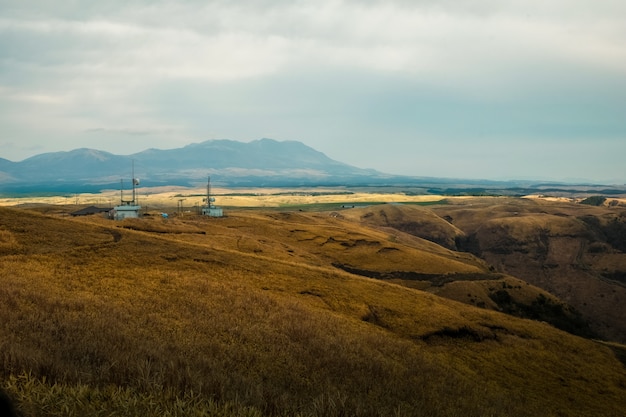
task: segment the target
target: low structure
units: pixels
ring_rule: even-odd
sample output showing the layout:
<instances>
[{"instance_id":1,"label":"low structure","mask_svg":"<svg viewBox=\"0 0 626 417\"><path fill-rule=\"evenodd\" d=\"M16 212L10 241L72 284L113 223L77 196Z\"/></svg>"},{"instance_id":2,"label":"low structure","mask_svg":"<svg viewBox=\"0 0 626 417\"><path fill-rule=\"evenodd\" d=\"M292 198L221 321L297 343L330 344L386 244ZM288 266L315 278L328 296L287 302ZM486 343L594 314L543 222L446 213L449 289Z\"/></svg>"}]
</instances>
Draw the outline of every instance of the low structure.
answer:
<instances>
[{"instance_id":1,"label":"low structure","mask_svg":"<svg viewBox=\"0 0 626 417\"><path fill-rule=\"evenodd\" d=\"M202 215L204 215L212 217L223 217L223 212L222 208L217 207L213 206L207 206L202 208Z\"/></svg>"},{"instance_id":2,"label":"low structure","mask_svg":"<svg viewBox=\"0 0 626 417\"><path fill-rule=\"evenodd\" d=\"M139 213L141 206L134 204L122 204L124 205L115 206L109 213L109 217L115 220L122 220L128 218L139 218Z\"/></svg>"}]
</instances>

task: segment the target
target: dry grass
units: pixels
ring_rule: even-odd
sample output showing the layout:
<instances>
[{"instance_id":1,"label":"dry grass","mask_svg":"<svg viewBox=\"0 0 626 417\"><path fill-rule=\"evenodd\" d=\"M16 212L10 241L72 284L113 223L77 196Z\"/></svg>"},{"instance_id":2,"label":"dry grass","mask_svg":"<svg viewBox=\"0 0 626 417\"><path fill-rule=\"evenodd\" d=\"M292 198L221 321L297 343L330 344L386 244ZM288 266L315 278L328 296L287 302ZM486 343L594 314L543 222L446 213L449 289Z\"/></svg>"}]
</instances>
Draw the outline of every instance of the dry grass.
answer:
<instances>
[{"instance_id":1,"label":"dry grass","mask_svg":"<svg viewBox=\"0 0 626 417\"><path fill-rule=\"evenodd\" d=\"M275 207L296 206L316 204L363 204L383 202L433 202L442 200L443 196L431 195L410 195L400 192L352 192L340 187L324 188L318 187L290 189L279 188L273 189L269 188L229 189L217 187L213 187L212 192L217 199L217 205L228 207ZM150 208L176 210L180 199L184 199L183 204L187 209L203 204L202 200L206 193L206 186L196 188L184 187L161 187L137 188L137 197L140 204ZM100 193L84 193L75 195L71 197L63 196L51 196L45 197L33 196L10 198L0 198L0 206L31 205L45 204L50 205L98 205L106 207L118 204L120 199L120 190L104 190Z\"/></svg>"},{"instance_id":2,"label":"dry grass","mask_svg":"<svg viewBox=\"0 0 626 417\"><path fill-rule=\"evenodd\" d=\"M626 327L624 323L626 293L625 274L626 257L624 235L626 224L626 213L621 206L593 206L564 201L548 201L536 199L494 198L477 198L463 202L456 200L445 206L436 206L431 209L440 216L448 218L456 226L465 232L467 237L464 249L472 252L492 265L495 271L519 278L565 300L585 317L594 332L603 338L626 343Z\"/></svg>"},{"instance_id":3,"label":"dry grass","mask_svg":"<svg viewBox=\"0 0 626 417\"><path fill-rule=\"evenodd\" d=\"M385 205L379 206L365 207L347 211L343 215L347 218L373 226L388 227L408 233L428 240L450 249L456 249L455 240L460 236L464 236L465 233L430 210L423 207L406 205Z\"/></svg>"},{"instance_id":4,"label":"dry grass","mask_svg":"<svg viewBox=\"0 0 626 417\"><path fill-rule=\"evenodd\" d=\"M0 229L9 243L0 247L0 370L3 385L27 416L71 415L188 415L245 416L250 415L359 416L535 416L622 416L626 408L626 374L610 348L556 330L550 326L471 307L416 290L348 274L328 265L333 260L385 270L392 263L418 271L480 267L437 253L389 240L389 235L336 218L308 213L239 213L223 219L192 219L167 223L155 218L144 223L62 219L11 209L0 209ZM379 247L395 247L414 262L377 253ZM380 242L364 245L355 242Z\"/></svg>"}]
</instances>

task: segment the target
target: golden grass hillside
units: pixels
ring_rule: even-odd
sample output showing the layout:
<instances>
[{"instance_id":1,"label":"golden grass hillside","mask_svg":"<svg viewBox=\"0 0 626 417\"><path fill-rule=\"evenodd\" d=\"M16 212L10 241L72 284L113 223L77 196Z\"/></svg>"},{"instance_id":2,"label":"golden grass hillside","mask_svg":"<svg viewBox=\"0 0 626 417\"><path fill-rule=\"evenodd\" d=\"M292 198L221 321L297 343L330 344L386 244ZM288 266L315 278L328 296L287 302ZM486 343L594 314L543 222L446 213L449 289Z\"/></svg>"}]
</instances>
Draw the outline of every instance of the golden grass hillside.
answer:
<instances>
[{"instance_id":1,"label":"golden grass hillside","mask_svg":"<svg viewBox=\"0 0 626 417\"><path fill-rule=\"evenodd\" d=\"M626 370L610 347L560 331L548 325L470 306L410 288L351 274L327 262L367 263L364 248L415 251L417 270L436 271L443 260L460 269L483 268L469 258L454 259L451 252L401 244L398 238L376 230L348 228L351 222L338 218L292 213L233 213L229 218L163 222L159 219L113 222L97 219L60 218L17 209L0 209L0 383L26 416L100 415L321 416L623 416L626 410Z\"/></svg>"},{"instance_id":2,"label":"golden grass hillside","mask_svg":"<svg viewBox=\"0 0 626 417\"><path fill-rule=\"evenodd\" d=\"M209 234L200 226L208 220L189 214L164 221L160 216L126 221L124 228L160 234L177 234L179 239L213 245L218 244L219 248L258 254L271 254L272 258L300 262L325 267L336 267L355 274L384 280L431 292L462 302L548 322L576 334L590 336L586 323L570 311L570 307L541 289L502 274L490 272L487 264L470 254L453 251L411 234L421 231L439 230L447 230L440 225L447 222L423 208L405 205L385 205L323 212L283 211L277 212L251 211L241 212L215 222ZM390 220L394 226L380 226L373 217ZM449 227L452 242L459 232ZM400 227L407 224L414 225L419 221L420 227ZM549 305L537 305L537 301L547 301ZM545 309L559 309L551 313ZM238 233L231 233L234 227Z\"/></svg>"},{"instance_id":3,"label":"golden grass hillside","mask_svg":"<svg viewBox=\"0 0 626 417\"><path fill-rule=\"evenodd\" d=\"M592 330L605 339L626 343L626 324L624 320L626 313L626 210L619 206L592 206L563 201L551 201L505 198L477 198L453 201L449 205L433 207L434 212L447 218L467 235L461 248L472 253L494 266L494 271L514 276L543 289L569 303L579 311L591 325Z\"/></svg>"},{"instance_id":4,"label":"golden grass hillside","mask_svg":"<svg viewBox=\"0 0 626 417\"><path fill-rule=\"evenodd\" d=\"M390 234L398 241L407 246L417 248L419 252L432 251L479 268L460 270L455 270L449 261L440 262L441 269L446 273L428 271L417 258L412 258L410 252L401 252L405 262L411 263L412 269L383 273L379 272L384 265L397 265L396 261L389 256L378 257L373 253L369 256L378 262L378 269L373 271L354 268L346 269L351 272L382 279L434 293L441 296L485 308L501 311L518 316L547 322L575 334L590 337L596 336L579 312L553 295L546 291L509 275L493 271L493 267L481 260L468 254L442 248L439 244L455 250L457 242L466 239L466 234L429 208L403 204L385 204L344 210L334 215Z\"/></svg>"},{"instance_id":5,"label":"golden grass hillside","mask_svg":"<svg viewBox=\"0 0 626 417\"><path fill-rule=\"evenodd\" d=\"M464 232L436 214L431 210L420 206L402 205L395 205L373 206L359 208L355 210L346 211L345 216L351 219L360 221L366 224L376 226L393 228L429 240L447 248L456 249L456 240L459 236L463 236Z\"/></svg>"}]
</instances>

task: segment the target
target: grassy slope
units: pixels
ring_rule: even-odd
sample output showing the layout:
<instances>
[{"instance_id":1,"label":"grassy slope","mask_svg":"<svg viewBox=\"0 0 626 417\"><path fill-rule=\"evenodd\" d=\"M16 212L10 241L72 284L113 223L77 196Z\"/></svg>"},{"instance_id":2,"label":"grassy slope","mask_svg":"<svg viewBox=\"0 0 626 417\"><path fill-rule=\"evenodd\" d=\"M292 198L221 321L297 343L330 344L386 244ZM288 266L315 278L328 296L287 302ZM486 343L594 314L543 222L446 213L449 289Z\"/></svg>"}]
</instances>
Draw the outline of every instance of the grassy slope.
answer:
<instances>
[{"instance_id":1,"label":"grassy slope","mask_svg":"<svg viewBox=\"0 0 626 417\"><path fill-rule=\"evenodd\" d=\"M462 231L435 214L432 210L417 206L403 205L385 205L377 207L372 206L346 211L345 216L351 219L363 222L370 225L391 227L429 240L448 248L455 249L455 239L459 236L465 235Z\"/></svg>"},{"instance_id":2,"label":"grassy slope","mask_svg":"<svg viewBox=\"0 0 626 417\"><path fill-rule=\"evenodd\" d=\"M0 208L0 361L4 385L28 415L101 415L104 408L126 415L166 414L175 415L287 415L491 415L530 416L534 415L619 416L626 410L626 377L624 367L607 347L556 330L547 325L471 307L416 290L348 274L326 265L328 256L348 262L376 262L365 248L394 247L418 257L413 269L431 271L442 267L475 269L480 267L387 240L389 236L336 219L299 214L243 214L226 219L163 223L155 218L145 232L117 227L146 228L146 222L104 223L60 219ZM352 244L363 240L370 245Z\"/></svg>"},{"instance_id":3,"label":"grassy slope","mask_svg":"<svg viewBox=\"0 0 626 417\"><path fill-rule=\"evenodd\" d=\"M624 323L626 288L622 279L626 270L626 253L623 246L626 214L623 207L599 207L563 202L548 202L532 200L503 198L485 199L460 201L433 209L438 214L450 218L452 223L464 231L473 243L471 249L495 267L497 271L513 275L554 294L580 311L596 332L605 339L626 342L626 327Z\"/></svg>"},{"instance_id":4,"label":"grassy slope","mask_svg":"<svg viewBox=\"0 0 626 417\"><path fill-rule=\"evenodd\" d=\"M480 271L454 271L450 269L442 275L437 274L416 276L398 274L389 281L431 292L444 297L485 308L504 312L518 316L547 322L572 333L588 337L594 335L589 326L578 312L546 291L506 274L492 272L488 266L470 255L447 250L447 254L459 259L462 255L464 263L479 266ZM341 217L395 234L396 237L404 235L403 243L409 246L417 247L423 250L445 251L440 245L434 245L428 247L419 239L407 239L407 235L427 239L453 249L459 238L465 238L465 233L437 215L432 210L414 206L393 204L365 207L342 211ZM379 265L386 264L379 259ZM510 219L521 220L516 216ZM519 201L524 204L524 200Z\"/></svg>"}]
</instances>

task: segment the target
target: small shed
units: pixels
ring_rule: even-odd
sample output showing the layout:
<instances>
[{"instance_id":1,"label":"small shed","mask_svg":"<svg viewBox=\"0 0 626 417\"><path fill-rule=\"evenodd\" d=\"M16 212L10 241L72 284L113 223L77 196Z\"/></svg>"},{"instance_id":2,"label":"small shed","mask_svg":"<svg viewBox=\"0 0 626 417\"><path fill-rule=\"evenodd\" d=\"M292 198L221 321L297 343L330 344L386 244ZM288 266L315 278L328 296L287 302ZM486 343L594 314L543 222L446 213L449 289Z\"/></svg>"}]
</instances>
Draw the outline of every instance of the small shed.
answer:
<instances>
[{"instance_id":1,"label":"small shed","mask_svg":"<svg viewBox=\"0 0 626 417\"><path fill-rule=\"evenodd\" d=\"M115 220L122 220L128 218L139 218L139 213L141 206L133 204L123 205L115 206L109 213L109 217Z\"/></svg>"},{"instance_id":2,"label":"small shed","mask_svg":"<svg viewBox=\"0 0 626 417\"><path fill-rule=\"evenodd\" d=\"M214 205L202 207L202 215L213 217L223 217L223 212L222 208L216 207Z\"/></svg>"}]
</instances>

